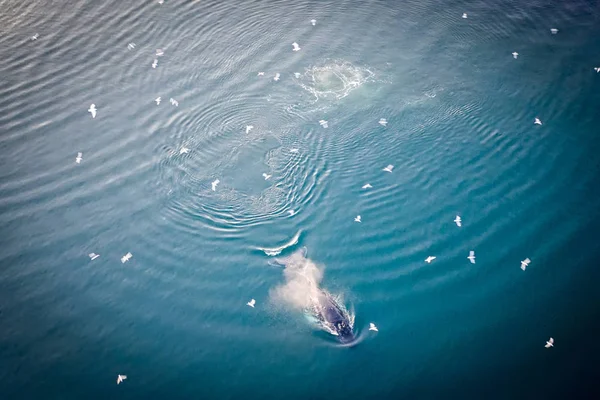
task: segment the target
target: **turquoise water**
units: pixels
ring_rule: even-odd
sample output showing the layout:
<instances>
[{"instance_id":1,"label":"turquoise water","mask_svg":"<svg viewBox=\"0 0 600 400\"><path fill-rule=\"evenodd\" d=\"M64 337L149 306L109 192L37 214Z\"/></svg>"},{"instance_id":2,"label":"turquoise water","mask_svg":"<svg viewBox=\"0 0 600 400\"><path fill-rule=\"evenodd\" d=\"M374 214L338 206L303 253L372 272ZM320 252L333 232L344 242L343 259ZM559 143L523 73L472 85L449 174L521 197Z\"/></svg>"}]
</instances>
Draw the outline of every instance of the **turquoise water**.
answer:
<instances>
[{"instance_id":1,"label":"turquoise water","mask_svg":"<svg viewBox=\"0 0 600 400\"><path fill-rule=\"evenodd\" d=\"M0 398L5 399L393 398L432 399L591 398L596 394L600 345L595 343L600 322L597 262L600 86L600 10L595 2L440 1L164 1L40 1L0 2L0 149ZM361 339L354 347L341 347L333 336L314 329L303 314L274 295L285 280L282 268L271 264L275 253L286 256L303 246L322 274L321 287L341 297L356 316L355 331ZM93 102L98 109L96 119L86 111ZM555 348L543 348L549 337L555 338ZM525 272L519 268L524 258L532 259ZM379 333L367 331L370 321L378 325ZM129 251L134 256L124 264L119 259ZM476 254L476 265L466 258L472 249ZM456 214L462 216L462 228L453 223ZM117 387L117 373L129 378ZM392 174L381 170L389 164L395 165Z\"/></svg>"}]
</instances>

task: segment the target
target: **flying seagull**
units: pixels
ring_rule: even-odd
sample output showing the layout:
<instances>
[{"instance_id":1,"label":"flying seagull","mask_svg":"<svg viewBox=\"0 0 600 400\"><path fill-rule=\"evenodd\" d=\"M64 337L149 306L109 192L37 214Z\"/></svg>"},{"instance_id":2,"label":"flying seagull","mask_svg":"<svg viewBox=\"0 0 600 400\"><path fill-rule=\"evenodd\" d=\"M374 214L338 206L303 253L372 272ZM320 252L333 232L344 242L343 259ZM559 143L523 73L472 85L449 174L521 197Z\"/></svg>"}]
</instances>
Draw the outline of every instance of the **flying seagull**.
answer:
<instances>
[{"instance_id":1,"label":"flying seagull","mask_svg":"<svg viewBox=\"0 0 600 400\"><path fill-rule=\"evenodd\" d=\"M88 110L87 111L91 113L93 119L94 118L96 117L97 110L95 104L91 104Z\"/></svg>"},{"instance_id":2,"label":"flying seagull","mask_svg":"<svg viewBox=\"0 0 600 400\"><path fill-rule=\"evenodd\" d=\"M273 79L274 81L278 81L280 78L280 74L278 73L276 73Z\"/></svg>"},{"instance_id":3,"label":"flying seagull","mask_svg":"<svg viewBox=\"0 0 600 400\"><path fill-rule=\"evenodd\" d=\"M550 30L552 34L557 34L559 30L555 28L551 28Z\"/></svg>"},{"instance_id":4,"label":"flying seagull","mask_svg":"<svg viewBox=\"0 0 600 400\"><path fill-rule=\"evenodd\" d=\"M248 134L254 127L251 125L247 125L246 128L246 134Z\"/></svg>"},{"instance_id":5,"label":"flying seagull","mask_svg":"<svg viewBox=\"0 0 600 400\"><path fill-rule=\"evenodd\" d=\"M454 220L454 221L458 227L461 227L462 226L462 222L461 217L457 215L455 219Z\"/></svg>"},{"instance_id":6,"label":"flying seagull","mask_svg":"<svg viewBox=\"0 0 600 400\"><path fill-rule=\"evenodd\" d=\"M291 216L295 215L296 213L296 211L292 209L293 210L288 210L288 212L290 215Z\"/></svg>"},{"instance_id":7,"label":"flying seagull","mask_svg":"<svg viewBox=\"0 0 600 400\"><path fill-rule=\"evenodd\" d=\"M117 384L119 384L123 382L123 381L127 379L127 376L125 375L118 375L117 380Z\"/></svg>"},{"instance_id":8,"label":"flying seagull","mask_svg":"<svg viewBox=\"0 0 600 400\"><path fill-rule=\"evenodd\" d=\"M435 259L437 258L434 256L428 256L425 260L425 262L430 263Z\"/></svg>"},{"instance_id":9,"label":"flying seagull","mask_svg":"<svg viewBox=\"0 0 600 400\"><path fill-rule=\"evenodd\" d=\"M158 64L158 60L156 59L155 58L152 64L152 68L154 69L156 68Z\"/></svg>"},{"instance_id":10,"label":"flying seagull","mask_svg":"<svg viewBox=\"0 0 600 400\"><path fill-rule=\"evenodd\" d=\"M359 222L360 224L361 220L361 216L359 215L357 215L354 220L355 222Z\"/></svg>"},{"instance_id":11,"label":"flying seagull","mask_svg":"<svg viewBox=\"0 0 600 400\"><path fill-rule=\"evenodd\" d=\"M529 258L524 259L526 260L521 261L521 268L524 272L531 261Z\"/></svg>"},{"instance_id":12,"label":"flying seagull","mask_svg":"<svg viewBox=\"0 0 600 400\"><path fill-rule=\"evenodd\" d=\"M297 72L294 73L295 78L300 78L301 74Z\"/></svg>"},{"instance_id":13,"label":"flying seagull","mask_svg":"<svg viewBox=\"0 0 600 400\"><path fill-rule=\"evenodd\" d=\"M394 167L394 166L390 164L391 165L389 165L382 170L388 172L390 172L391 173Z\"/></svg>"},{"instance_id":14,"label":"flying seagull","mask_svg":"<svg viewBox=\"0 0 600 400\"><path fill-rule=\"evenodd\" d=\"M262 175L266 181L267 180L270 178L271 178L272 175L269 175L265 173L262 174Z\"/></svg>"},{"instance_id":15,"label":"flying seagull","mask_svg":"<svg viewBox=\"0 0 600 400\"><path fill-rule=\"evenodd\" d=\"M362 189L366 189L373 188L371 187L373 186L368 183L364 185L363 184Z\"/></svg>"},{"instance_id":16,"label":"flying seagull","mask_svg":"<svg viewBox=\"0 0 600 400\"><path fill-rule=\"evenodd\" d=\"M379 121L379 124L385 127L387 124L387 120L385 118L381 118Z\"/></svg>"},{"instance_id":17,"label":"flying seagull","mask_svg":"<svg viewBox=\"0 0 600 400\"><path fill-rule=\"evenodd\" d=\"M258 71L257 76L264 76L264 72L260 71L262 72L259 72Z\"/></svg>"},{"instance_id":18,"label":"flying seagull","mask_svg":"<svg viewBox=\"0 0 600 400\"><path fill-rule=\"evenodd\" d=\"M540 119L536 117L534 121L534 124L538 125L542 125L542 123Z\"/></svg>"},{"instance_id":19,"label":"flying seagull","mask_svg":"<svg viewBox=\"0 0 600 400\"><path fill-rule=\"evenodd\" d=\"M467 257L473 265L474 263L475 265L475 255L474 251L470 251L469 256Z\"/></svg>"},{"instance_id":20,"label":"flying seagull","mask_svg":"<svg viewBox=\"0 0 600 400\"><path fill-rule=\"evenodd\" d=\"M545 348L548 348L553 347L554 343L554 340L551 336L547 342L546 341Z\"/></svg>"},{"instance_id":21,"label":"flying seagull","mask_svg":"<svg viewBox=\"0 0 600 400\"><path fill-rule=\"evenodd\" d=\"M324 120L320 120L319 123L323 128L327 128L328 126L328 121Z\"/></svg>"},{"instance_id":22,"label":"flying seagull","mask_svg":"<svg viewBox=\"0 0 600 400\"><path fill-rule=\"evenodd\" d=\"M317 25L316 24L316 21L317 20L313 19L310 21L313 26Z\"/></svg>"},{"instance_id":23,"label":"flying seagull","mask_svg":"<svg viewBox=\"0 0 600 400\"><path fill-rule=\"evenodd\" d=\"M161 101L161 97L157 97L154 101L155 101L157 105L159 105Z\"/></svg>"},{"instance_id":24,"label":"flying seagull","mask_svg":"<svg viewBox=\"0 0 600 400\"><path fill-rule=\"evenodd\" d=\"M216 188L219 183L220 183L219 179L217 179L211 183L212 189L214 191L216 191Z\"/></svg>"},{"instance_id":25,"label":"flying seagull","mask_svg":"<svg viewBox=\"0 0 600 400\"><path fill-rule=\"evenodd\" d=\"M129 43L127 47L128 47L129 50L131 50L135 49L136 45L135 43Z\"/></svg>"},{"instance_id":26,"label":"flying seagull","mask_svg":"<svg viewBox=\"0 0 600 400\"><path fill-rule=\"evenodd\" d=\"M292 42L293 50L293 51L297 52L298 51L301 49L298 44L299 43L294 42L293 44Z\"/></svg>"},{"instance_id":27,"label":"flying seagull","mask_svg":"<svg viewBox=\"0 0 600 400\"><path fill-rule=\"evenodd\" d=\"M463 13L462 18L467 19L468 18L467 13Z\"/></svg>"},{"instance_id":28,"label":"flying seagull","mask_svg":"<svg viewBox=\"0 0 600 400\"><path fill-rule=\"evenodd\" d=\"M513 52L512 54L515 59L517 59L519 55L519 54L518 52Z\"/></svg>"},{"instance_id":29,"label":"flying seagull","mask_svg":"<svg viewBox=\"0 0 600 400\"><path fill-rule=\"evenodd\" d=\"M256 303L255 299L251 299L247 304L249 306L253 308L254 308Z\"/></svg>"},{"instance_id":30,"label":"flying seagull","mask_svg":"<svg viewBox=\"0 0 600 400\"><path fill-rule=\"evenodd\" d=\"M178 101L173 98L170 98L170 103L175 106L177 107L179 105Z\"/></svg>"},{"instance_id":31,"label":"flying seagull","mask_svg":"<svg viewBox=\"0 0 600 400\"><path fill-rule=\"evenodd\" d=\"M92 261L99 257L99 255L95 253L90 253L89 256Z\"/></svg>"},{"instance_id":32,"label":"flying seagull","mask_svg":"<svg viewBox=\"0 0 600 400\"><path fill-rule=\"evenodd\" d=\"M598 73L600 73L600 67L595 67L594 70Z\"/></svg>"},{"instance_id":33,"label":"flying seagull","mask_svg":"<svg viewBox=\"0 0 600 400\"><path fill-rule=\"evenodd\" d=\"M32 41L38 40L37 39L39 36L39 34L38 33L34 34L31 38Z\"/></svg>"},{"instance_id":34,"label":"flying seagull","mask_svg":"<svg viewBox=\"0 0 600 400\"><path fill-rule=\"evenodd\" d=\"M159 49L157 49L156 52L156 56L159 57L164 55L164 54L163 50Z\"/></svg>"},{"instance_id":35,"label":"flying seagull","mask_svg":"<svg viewBox=\"0 0 600 400\"><path fill-rule=\"evenodd\" d=\"M129 252L121 258L121 262L124 263L128 261L132 258L132 253Z\"/></svg>"},{"instance_id":36,"label":"flying seagull","mask_svg":"<svg viewBox=\"0 0 600 400\"><path fill-rule=\"evenodd\" d=\"M184 147L182 147L179 152L180 156L181 154L185 154L189 153L190 150L188 148Z\"/></svg>"},{"instance_id":37,"label":"flying seagull","mask_svg":"<svg viewBox=\"0 0 600 400\"><path fill-rule=\"evenodd\" d=\"M78 154L75 160L77 164L80 164L82 160L82 153L80 152L78 152Z\"/></svg>"},{"instance_id":38,"label":"flying seagull","mask_svg":"<svg viewBox=\"0 0 600 400\"><path fill-rule=\"evenodd\" d=\"M373 331L378 332L378 329L375 324L371 322L369 325L369 331Z\"/></svg>"}]
</instances>

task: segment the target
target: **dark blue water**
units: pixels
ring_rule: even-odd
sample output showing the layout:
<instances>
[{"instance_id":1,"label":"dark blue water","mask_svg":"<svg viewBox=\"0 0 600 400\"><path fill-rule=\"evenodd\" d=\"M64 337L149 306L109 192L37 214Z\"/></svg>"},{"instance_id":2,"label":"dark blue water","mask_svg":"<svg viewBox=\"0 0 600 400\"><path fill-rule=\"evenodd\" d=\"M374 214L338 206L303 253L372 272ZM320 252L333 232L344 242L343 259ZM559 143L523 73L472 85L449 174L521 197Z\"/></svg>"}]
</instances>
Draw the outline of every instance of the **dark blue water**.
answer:
<instances>
[{"instance_id":1,"label":"dark blue water","mask_svg":"<svg viewBox=\"0 0 600 400\"><path fill-rule=\"evenodd\" d=\"M600 6L594 1L277 1L158 1L8 0L0 5L0 399L137 399L266 398L555 399L600 397L599 273L600 72ZM283 268L272 265L273 257L291 254L303 246L320 276L319 286L336 296L355 316L356 346L341 347L335 337L311 326L300 309L276 294L286 282ZM98 110L94 119L87 110L93 102ZM525 272L519 267L525 258L532 260ZM117 374L127 375L127 381L116 385ZM371 321L379 327L378 333L367 330ZM130 251L133 257L123 264L120 258ZM475 250L475 265L466 257ZM543 347L551 336L555 347ZM459 214L462 228L452 221ZM245 306L254 297L256 308Z\"/></svg>"}]
</instances>

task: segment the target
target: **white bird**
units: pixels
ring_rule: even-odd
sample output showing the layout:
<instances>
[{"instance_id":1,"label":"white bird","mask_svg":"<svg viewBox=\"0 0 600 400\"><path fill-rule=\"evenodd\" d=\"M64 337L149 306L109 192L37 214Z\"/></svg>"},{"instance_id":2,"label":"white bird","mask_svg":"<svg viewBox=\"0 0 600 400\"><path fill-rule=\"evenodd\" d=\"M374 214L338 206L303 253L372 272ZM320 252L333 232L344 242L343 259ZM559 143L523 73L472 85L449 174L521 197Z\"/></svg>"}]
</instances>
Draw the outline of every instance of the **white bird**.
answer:
<instances>
[{"instance_id":1,"label":"white bird","mask_svg":"<svg viewBox=\"0 0 600 400\"><path fill-rule=\"evenodd\" d=\"M542 123L540 119L536 117L534 121L534 124L541 125L542 125Z\"/></svg>"},{"instance_id":2,"label":"white bird","mask_svg":"<svg viewBox=\"0 0 600 400\"><path fill-rule=\"evenodd\" d=\"M132 258L132 253L129 252L121 258L121 262L124 263L128 261Z\"/></svg>"},{"instance_id":3,"label":"white bird","mask_svg":"<svg viewBox=\"0 0 600 400\"><path fill-rule=\"evenodd\" d=\"M161 101L161 97L157 97L154 101L155 101L157 105L159 105Z\"/></svg>"},{"instance_id":4,"label":"white bird","mask_svg":"<svg viewBox=\"0 0 600 400\"><path fill-rule=\"evenodd\" d=\"M292 153L298 153L299 149L297 148L291 148L290 151Z\"/></svg>"},{"instance_id":5,"label":"white bird","mask_svg":"<svg viewBox=\"0 0 600 400\"><path fill-rule=\"evenodd\" d=\"M262 174L262 175L266 181L267 180L270 178L271 178L272 175L269 175L265 173Z\"/></svg>"},{"instance_id":6,"label":"white bird","mask_svg":"<svg viewBox=\"0 0 600 400\"><path fill-rule=\"evenodd\" d=\"M123 382L123 381L127 379L127 376L125 375L118 375L117 380L117 384L119 384Z\"/></svg>"},{"instance_id":7,"label":"white bird","mask_svg":"<svg viewBox=\"0 0 600 400\"><path fill-rule=\"evenodd\" d=\"M558 29L554 28L551 28L550 30L552 34L556 34L558 33Z\"/></svg>"},{"instance_id":8,"label":"white bird","mask_svg":"<svg viewBox=\"0 0 600 400\"><path fill-rule=\"evenodd\" d=\"M521 261L521 268L524 272L525 271L527 266L528 266L531 261L529 258L524 259L526 260Z\"/></svg>"},{"instance_id":9,"label":"white bird","mask_svg":"<svg viewBox=\"0 0 600 400\"><path fill-rule=\"evenodd\" d=\"M278 73L276 73L273 79L274 81L278 81L280 78L280 74Z\"/></svg>"},{"instance_id":10,"label":"white bird","mask_svg":"<svg viewBox=\"0 0 600 400\"><path fill-rule=\"evenodd\" d=\"M82 153L80 152L79 151L75 160L77 164L80 164L82 160Z\"/></svg>"},{"instance_id":11,"label":"white bird","mask_svg":"<svg viewBox=\"0 0 600 400\"><path fill-rule=\"evenodd\" d=\"M313 19L310 21L313 26L315 26L317 21L314 19Z\"/></svg>"},{"instance_id":12,"label":"white bird","mask_svg":"<svg viewBox=\"0 0 600 400\"><path fill-rule=\"evenodd\" d=\"M251 125L247 125L246 128L246 134L248 134L254 127Z\"/></svg>"},{"instance_id":13,"label":"white bird","mask_svg":"<svg viewBox=\"0 0 600 400\"><path fill-rule=\"evenodd\" d=\"M462 18L466 19L468 17L467 14L468 13L463 13Z\"/></svg>"},{"instance_id":14,"label":"white bird","mask_svg":"<svg viewBox=\"0 0 600 400\"><path fill-rule=\"evenodd\" d=\"M379 121L379 124L385 127L387 124L387 120L385 118L381 118Z\"/></svg>"},{"instance_id":15,"label":"white bird","mask_svg":"<svg viewBox=\"0 0 600 400\"><path fill-rule=\"evenodd\" d=\"M164 2L164 0L159 0L158 3L160 5L162 5Z\"/></svg>"},{"instance_id":16,"label":"white bird","mask_svg":"<svg viewBox=\"0 0 600 400\"><path fill-rule=\"evenodd\" d=\"M178 101L173 98L170 98L170 102L172 106L173 105L177 107L179 105Z\"/></svg>"},{"instance_id":17,"label":"white bird","mask_svg":"<svg viewBox=\"0 0 600 400\"><path fill-rule=\"evenodd\" d=\"M515 59L517 59L519 54L518 52L513 52L512 54Z\"/></svg>"},{"instance_id":18,"label":"white bird","mask_svg":"<svg viewBox=\"0 0 600 400\"><path fill-rule=\"evenodd\" d=\"M462 226L462 222L461 217L457 215L455 219L454 220L454 221L458 227L461 227Z\"/></svg>"},{"instance_id":19,"label":"white bird","mask_svg":"<svg viewBox=\"0 0 600 400\"><path fill-rule=\"evenodd\" d=\"M90 253L89 256L92 261L99 257L99 255L95 253Z\"/></svg>"},{"instance_id":20,"label":"white bird","mask_svg":"<svg viewBox=\"0 0 600 400\"><path fill-rule=\"evenodd\" d=\"M547 342L546 341L545 348L548 348L553 347L554 343L554 340L551 336Z\"/></svg>"},{"instance_id":21,"label":"white bird","mask_svg":"<svg viewBox=\"0 0 600 400\"><path fill-rule=\"evenodd\" d=\"M155 59L152 64L152 68L154 69L156 68L158 64L158 60L156 59Z\"/></svg>"},{"instance_id":22,"label":"white bird","mask_svg":"<svg viewBox=\"0 0 600 400\"><path fill-rule=\"evenodd\" d=\"M474 251L470 251L469 256L467 257L473 265L474 263L475 265L475 255Z\"/></svg>"},{"instance_id":23,"label":"white bird","mask_svg":"<svg viewBox=\"0 0 600 400\"><path fill-rule=\"evenodd\" d=\"M294 73L295 78L300 78L301 74L297 72Z\"/></svg>"},{"instance_id":24,"label":"white bird","mask_svg":"<svg viewBox=\"0 0 600 400\"><path fill-rule=\"evenodd\" d=\"M295 52L300 50L301 49L298 44L299 43L294 42L293 44L292 42L293 50L294 52L295 50Z\"/></svg>"},{"instance_id":25,"label":"white bird","mask_svg":"<svg viewBox=\"0 0 600 400\"><path fill-rule=\"evenodd\" d=\"M369 326L369 331L373 331L378 332L378 329L374 323L370 323Z\"/></svg>"},{"instance_id":26,"label":"white bird","mask_svg":"<svg viewBox=\"0 0 600 400\"><path fill-rule=\"evenodd\" d=\"M134 43L129 43L127 47L128 47L129 50L133 50L136 46L136 44Z\"/></svg>"},{"instance_id":27,"label":"white bird","mask_svg":"<svg viewBox=\"0 0 600 400\"><path fill-rule=\"evenodd\" d=\"M359 215L357 215L354 220L355 222L359 222L360 224L361 220L361 216Z\"/></svg>"},{"instance_id":28,"label":"white bird","mask_svg":"<svg viewBox=\"0 0 600 400\"><path fill-rule=\"evenodd\" d=\"M212 189L214 191L216 191L216 188L219 183L220 183L219 179L217 179L211 183Z\"/></svg>"},{"instance_id":29,"label":"white bird","mask_svg":"<svg viewBox=\"0 0 600 400\"><path fill-rule=\"evenodd\" d=\"M265 73L261 71L262 72L258 72L257 75L258 76L264 76Z\"/></svg>"},{"instance_id":30,"label":"white bird","mask_svg":"<svg viewBox=\"0 0 600 400\"><path fill-rule=\"evenodd\" d=\"M434 256L428 256L425 260L425 262L430 263L435 259L437 258Z\"/></svg>"},{"instance_id":31,"label":"white bird","mask_svg":"<svg viewBox=\"0 0 600 400\"><path fill-rule=\"evenodd\" d=\"M372 185L368 183L364 185L363 184L362 189L367 189L372 188Z\"/></svg>"},{"instance_id":32,"label":"white bird","mask_svg":"<svg viewBox=\"0 0 600 400\"><path fill-rule=\"evenodd\" d=\"M323 128L327 128L328 126L328 121L324 120L320 120L319 123Z\"/></svg>"},{"instance_id":33,"label":"white bird","mask_svg":"<svg viewBox=\"0 0 600 400\"><path fill-rule=\"evenodd\" d=\"M31 40L37 40L37 39L39 36L39 34L37 33L35 34L31 37Z\"/></svg>"},{"instance_id":34,"label":"white bird","mask_svg":"<svg viewBox=\"0 0 600 400\"><path fill-rule=\"evenodd\" d=\"M164 54L163 50L161 49L157 49L155 54L156 54L157 57L163 56Z\"/></svg>"},{"instance_id":35,"label":"white bird","mask_svg":"<svg viewBox=\"0 0 600 400\"><path fill-rule=\"evenodd\" d=\"M179 152L180 156L181 154L185 154L189 153L190 150L188 148L184 147L182 147Z\"/></svg>"},{"instance_id":36,"label":"white bird","mask_svg":"<svg viewBox=\"0 0 600 400\"><path fill-rule=\"evenodd\" d=\"M292 209L293 210L288 210L288 212L290 215L291 216L295 215L296 213L296 211Z\"/></svg>"},{"instance_id":37,"label":"white bird","mask_svg":"<svg viewBox=\"0 0 600 400\"><path fill-rule=\"evenodd\" d=\"M93 119L94 118L96 117L97 110L95 104L91 104L88 110L87 111L91 113Z\"/></svg>"},{"instance_id":38,"label":"white bird","mask_svg":"<svg viewBox=\"0 0 600 400\"><path fill-rule=\"evenodd\" d=\"M390 172L391 173L394 167L394 166L390 164L391 165L389 165L383 169L383 171L388 172Z\"/></svg>"},{"instance_id":39,"label":"white bird","mask_svg":"<svg viewBox=\"0 0 600 400\"><path fill-rule=\"evenodd\" d=\"M600 67L595 67L594 70L598 73L600 73Z\"/></svg>"},{"instance_id":40,"label":"white bird","mask_svg":"<svg viewBox=\"0 0 600 400\"><path fill-rule=\"evenodd\" d=\"M247 304L249 306L253 308L254 308L256 303L255 299L251 299Z\"/></svg>"}]
</instances>

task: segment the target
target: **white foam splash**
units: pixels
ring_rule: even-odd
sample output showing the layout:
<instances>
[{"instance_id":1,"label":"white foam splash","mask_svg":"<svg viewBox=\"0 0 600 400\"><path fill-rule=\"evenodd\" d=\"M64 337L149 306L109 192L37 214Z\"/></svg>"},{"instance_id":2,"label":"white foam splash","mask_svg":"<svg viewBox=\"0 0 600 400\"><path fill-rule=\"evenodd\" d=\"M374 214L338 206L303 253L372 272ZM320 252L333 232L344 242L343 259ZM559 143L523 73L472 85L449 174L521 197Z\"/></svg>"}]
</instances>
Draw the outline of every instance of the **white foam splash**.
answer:
<instances>
[{"instance_id":1,"label":"white foam splash","mask_svg":"<svg viewBox=\"0 0 600 400\"><path fill-rule=\"evenodd\" d=\"M301 235L302 231L300 230L287 242L284 244L278 247L270 248L262 248L260 247L256 249L263 251L266 255L271 256L275 256L279 254L284 250L288 248L297 244Z\"/></svg>"}]
</instances>

